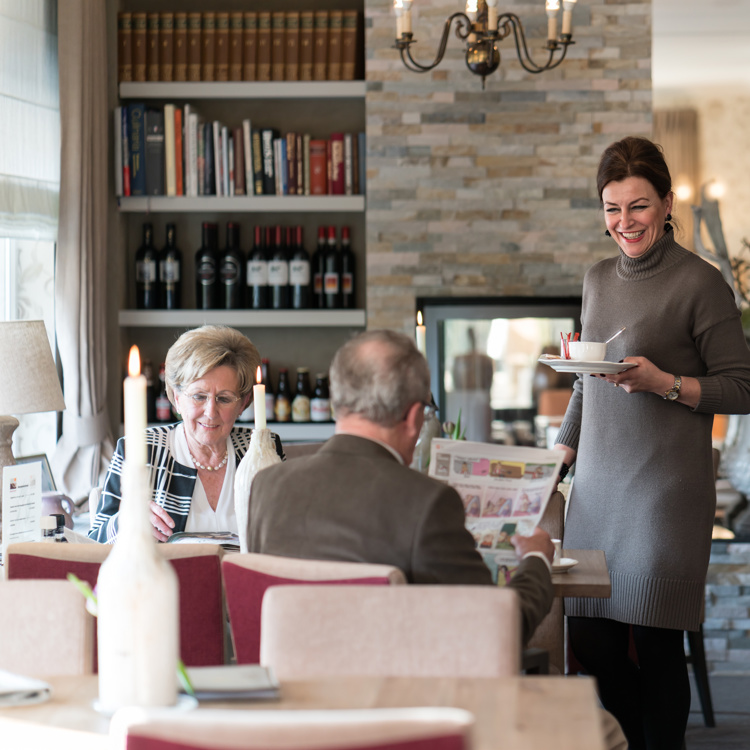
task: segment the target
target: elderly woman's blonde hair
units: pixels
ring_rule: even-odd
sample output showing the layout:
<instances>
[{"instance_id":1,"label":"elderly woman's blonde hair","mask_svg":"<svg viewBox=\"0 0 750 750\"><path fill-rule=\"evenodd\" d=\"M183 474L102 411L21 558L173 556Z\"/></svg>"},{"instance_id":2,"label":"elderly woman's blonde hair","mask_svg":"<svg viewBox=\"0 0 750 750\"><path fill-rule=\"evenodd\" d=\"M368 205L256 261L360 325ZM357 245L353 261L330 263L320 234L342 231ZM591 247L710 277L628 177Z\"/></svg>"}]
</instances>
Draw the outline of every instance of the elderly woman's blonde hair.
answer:
<instances>
[{"instance_id":1,"label":"elderly woman's blonde hair","mask_svg":"<svg viewBox=\"0 0 750 750\"><path fill-rule=\"evenodd\" d=\"M174 391L182 391L193 382L203 377L210 371L219 366L228 366L236 371L238 379L239 396L243 397L252 392L257 368L261 363L261 357L255 345L245 336L237 330L227 326L207 325L184 332L169 349L165 362L165 374L167 395L171 403L175 406Z\"/></svg>"}]
</instances>

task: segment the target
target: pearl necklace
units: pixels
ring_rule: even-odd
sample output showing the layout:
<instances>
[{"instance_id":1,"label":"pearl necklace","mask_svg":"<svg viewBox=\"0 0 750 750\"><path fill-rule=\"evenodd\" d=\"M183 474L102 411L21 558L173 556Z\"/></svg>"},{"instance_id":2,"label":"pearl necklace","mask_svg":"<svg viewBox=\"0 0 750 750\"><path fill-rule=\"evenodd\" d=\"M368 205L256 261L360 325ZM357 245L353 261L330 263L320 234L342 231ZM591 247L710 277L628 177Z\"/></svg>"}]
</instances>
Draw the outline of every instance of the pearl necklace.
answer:
<instances>
[{"instance_id":1,"label":"pearl necklace","mask_svg":"<svg viewBox=\"0 0 750 750\"><path fill-rule=\"evenodd\" d=\"M191 451L190 454L191 458L194 464L198 469L210 471L218 471L227 463L228 459L228 450L223 459L217 466L213 467L204 465L197 461Z\"/></svg>"}]
</instances>

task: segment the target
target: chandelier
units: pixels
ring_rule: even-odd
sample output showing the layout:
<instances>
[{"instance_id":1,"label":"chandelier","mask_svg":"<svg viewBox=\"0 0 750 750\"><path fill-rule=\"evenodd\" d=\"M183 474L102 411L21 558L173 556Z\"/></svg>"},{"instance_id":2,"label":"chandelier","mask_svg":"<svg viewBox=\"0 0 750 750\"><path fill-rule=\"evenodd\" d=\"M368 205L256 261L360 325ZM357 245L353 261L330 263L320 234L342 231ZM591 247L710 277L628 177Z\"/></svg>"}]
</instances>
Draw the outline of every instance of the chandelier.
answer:
<instances>
[{"instance_id":1,"label":"chandelier","mask_svg":"<svg viewBox=\"0 0 750 750\"><path fill-rule=\"evenodd\" d=\"M576 0L562 0L562 27L558 37L558 16L560 8L560 0L546 0L547 25L546 60L541 65L534 62L528 50L524 29L518 15L511 13L498 14L497 5L499 0L466 0L466 12L455 12L446 19L435 59L429 64L421 64L413 58L411 48L416 42L412 32L411 15L412 0L394 0L397 28L395 45L406 68L414 72L427 72L439 65L444 57L451 25L456 20L455 36L466 42L466 64L471 72L482 77L482 89L486 78L500 66L498 43L513 34L519 62L526 71L537 74L555 68L564 60L569 45L573 44L572 35L572 13Z\"/></svg>"}]
</instances>

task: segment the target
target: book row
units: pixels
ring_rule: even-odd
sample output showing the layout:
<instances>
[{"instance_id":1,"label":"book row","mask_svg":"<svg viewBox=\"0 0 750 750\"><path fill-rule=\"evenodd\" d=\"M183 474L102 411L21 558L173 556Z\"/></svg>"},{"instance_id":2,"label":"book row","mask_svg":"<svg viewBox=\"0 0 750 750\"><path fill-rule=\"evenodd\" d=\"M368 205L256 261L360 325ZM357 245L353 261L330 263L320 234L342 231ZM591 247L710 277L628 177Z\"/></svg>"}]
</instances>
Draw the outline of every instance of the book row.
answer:
<instances>
[{"instance_id":1,"label":"book row","mask_svg":"<svg viewBox=\"0 0 750 750\"><path fill-rule=\"evenodd\" d=\"M234 128L217 121L204 121L192 105L167 104L160 108L147 107L141 102L115 108L114 119L115 141L115 192L117 196L165 195L170 196L315 195L357 195L363 193L365 184L365 133L332 133L328 139L314 138L308 133L287 132L283 134L275 128L254 128L248 118Z\"/></svg>"},{"instance_id":2,"label":"book row","mask_svg":"<svg viewBox=\"0 0 750 750\"><path fill-rule=\"evenodd\" d=\"M353 10L317 10L311 11L177 12L122 12L118 14L118 82L173 81L312 81L353 80L362 76L362 37L358 12Z\"/></svg>"}]
</instances>

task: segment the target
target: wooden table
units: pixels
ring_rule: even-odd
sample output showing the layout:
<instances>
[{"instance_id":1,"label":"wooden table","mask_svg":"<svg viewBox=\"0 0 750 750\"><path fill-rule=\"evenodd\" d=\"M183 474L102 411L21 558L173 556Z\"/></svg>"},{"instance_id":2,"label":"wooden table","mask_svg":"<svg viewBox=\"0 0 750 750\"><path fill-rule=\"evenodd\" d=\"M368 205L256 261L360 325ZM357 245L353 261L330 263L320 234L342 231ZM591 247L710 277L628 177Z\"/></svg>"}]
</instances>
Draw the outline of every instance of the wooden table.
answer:
<instances>
[{"instance_id":1,"label":"wooden table","mask_svg":"<svg viewBox=\"0 0 750 750\"><path fill-rule=\"evenodd\" d=\"M203 703L201 707L239 709L335 709L391 707L443 706L464 708L476 716L473 750L604 750L600 713L593 681L586 678L543 677L536 676L499 679L461 678L342 678L310 681L290 681L282 683L282 699L277 702ZM98 692L97 676L50 678L54 696L49 702L32 706L0 709L0 736L3 750L106 750L108 741L109 720L96 713L91 706Z\"/></svg>"},{"instance_id":2,"label":"wooden table","mask_svg":"<svg viewBox=\"0 0 750 750\"><path fill-rule=\"evenodd\" d=\"M553 573L552 580L555 598L550 612L537 629L529 644L533 647L543 648L549 652L551 671L564 675L565 667L565 650L563 597L582 597L607 598L611 596L611 582L604 552L600 550L580 550L564 549L561 556L578 560L578 565L563 573Z\"/></svg>"}]
</instances>

